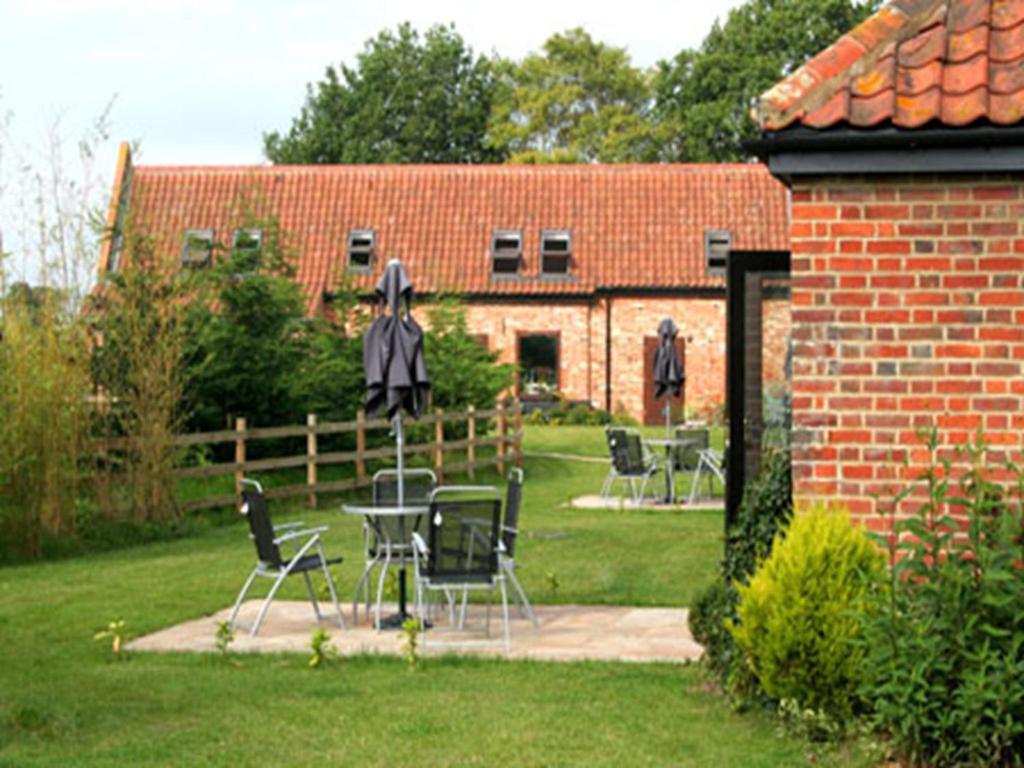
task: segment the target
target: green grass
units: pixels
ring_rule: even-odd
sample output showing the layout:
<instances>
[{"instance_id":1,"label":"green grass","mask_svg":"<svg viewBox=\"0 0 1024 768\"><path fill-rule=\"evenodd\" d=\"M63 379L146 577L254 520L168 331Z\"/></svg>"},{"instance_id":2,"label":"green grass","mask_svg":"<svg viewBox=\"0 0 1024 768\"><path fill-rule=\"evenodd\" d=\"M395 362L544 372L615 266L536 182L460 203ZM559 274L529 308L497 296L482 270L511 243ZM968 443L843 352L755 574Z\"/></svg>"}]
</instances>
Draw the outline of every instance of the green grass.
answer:
<instances>
[{"instance_id":1,"label":"green grass","mask_svg":"<svg viewBox=\"0 0 1024 768\"><path fill-rule=\"evenodd\" d=\"M112 620L124 617L130 637L217 610L231 602L253 558L242 524L202 529L192 537L69 559L0 569L0 766L251 765L449 765L782 766L806 764L807 744L779 735L769 718L733 713L721 697L704 691L699 668L609 663L565 664L498 660L430 659L414 674L400 660L369 657L345 660L323 671L309 670L302 656L226 658L187 654L133 654L120 663L91 635ZM519 557L525 584L534 601L685 606L711 578L721 554L721 513L614 510L583 513L562 506L569 496L597 489L606 469L598 464L529 458ZM349 558L336 569L343 594L349 595L360 566L360 520L339 515L331 506L314 512L276 507L279 520L299 515L309 523L330 522L328 549ZM558 429L530 428L527 443L544 447L565 438ZM581 444L601 443L601 431L567 428ZM281 596L301 597L301 585L293 583ZM555 572L561 585L553 593L545 574Z\"/></svg>"}]
</instances>

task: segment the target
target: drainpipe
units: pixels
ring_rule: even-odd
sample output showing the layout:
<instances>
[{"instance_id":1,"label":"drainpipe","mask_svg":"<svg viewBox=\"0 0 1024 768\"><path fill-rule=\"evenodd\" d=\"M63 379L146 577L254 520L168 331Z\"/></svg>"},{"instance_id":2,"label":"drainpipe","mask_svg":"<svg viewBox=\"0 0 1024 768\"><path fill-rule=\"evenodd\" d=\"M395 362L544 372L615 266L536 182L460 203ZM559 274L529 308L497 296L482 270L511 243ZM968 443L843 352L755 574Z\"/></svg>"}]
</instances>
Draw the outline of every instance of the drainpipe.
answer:
<instances>
[{"instance_id":1,"label":"drainpipe","mask_svg":"<svg viewBox=\"0 0 1024 768\"><path fill-rule=\"evenodd\" d=\"M612 395L611 372L612 357L611 338L612 321L611 316L611 296L606 293L605 300L606 304L605 331L605 409L610 415L612 412Z\"/></svg>"}]
</instances>

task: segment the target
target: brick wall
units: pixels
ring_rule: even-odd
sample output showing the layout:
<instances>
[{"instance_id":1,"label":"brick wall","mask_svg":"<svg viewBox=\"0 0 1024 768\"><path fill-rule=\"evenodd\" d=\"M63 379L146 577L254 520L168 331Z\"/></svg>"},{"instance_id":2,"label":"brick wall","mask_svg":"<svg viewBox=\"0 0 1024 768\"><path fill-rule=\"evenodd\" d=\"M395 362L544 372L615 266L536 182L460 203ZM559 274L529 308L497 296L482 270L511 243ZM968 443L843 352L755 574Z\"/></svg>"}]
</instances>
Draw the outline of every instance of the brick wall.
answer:
<instances>
[{"instance_id":1,"label":"brick wall","mask_svg":"<svg viewBox=\"0 0 1024 768\"><path fill-rule=\"evenodd\" d=\"M1024 346L1024 242L1019 222L1024 213L1024 178L981 176L818 179L794 183L792 198L792 310L794 345L794 491L800 505L818 498L840 500L856 516L880 523L873 515L895 487L919 469L928 456L915 432L935 424L945 451L968 440L980 426L989 442L1018 459L1024 420L1024 380L1021 375Z\"/></svg>"}]
</instances>

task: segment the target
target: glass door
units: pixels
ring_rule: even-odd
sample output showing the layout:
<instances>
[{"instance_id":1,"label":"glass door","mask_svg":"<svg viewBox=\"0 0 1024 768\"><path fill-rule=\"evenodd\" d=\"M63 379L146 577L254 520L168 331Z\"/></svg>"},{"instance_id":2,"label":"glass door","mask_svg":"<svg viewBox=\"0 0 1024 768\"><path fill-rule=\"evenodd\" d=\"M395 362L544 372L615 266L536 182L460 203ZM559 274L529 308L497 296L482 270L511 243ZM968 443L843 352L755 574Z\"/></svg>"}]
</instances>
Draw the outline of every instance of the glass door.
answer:
<instances>
[{"instance_id":1,"label":"glass door","mask_svg":"<svg viewBox=\"0 0 1024 768\"><path fill-rule=\"evenodd\" d=\"M765 452L775 449L788 449L791 421L791 389L792 343L790 320L790 258L788 252L754 252L732 251L728 257L727 280L727 397L728 431L726 501L726 526L735 519L746 482L759 472Z\"/></svg>"}]
</instances>

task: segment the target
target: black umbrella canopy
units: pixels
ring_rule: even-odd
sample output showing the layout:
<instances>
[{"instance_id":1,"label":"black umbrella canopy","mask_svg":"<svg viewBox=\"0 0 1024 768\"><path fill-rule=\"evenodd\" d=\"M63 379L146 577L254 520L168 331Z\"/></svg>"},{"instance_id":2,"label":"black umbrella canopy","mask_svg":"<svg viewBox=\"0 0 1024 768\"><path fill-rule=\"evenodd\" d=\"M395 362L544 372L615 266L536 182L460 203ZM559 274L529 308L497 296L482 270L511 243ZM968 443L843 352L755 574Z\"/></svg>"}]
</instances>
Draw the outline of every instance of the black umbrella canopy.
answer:
<instances>
[{"instance_id":1,"label":"black umbrella canopy","mask_svg":"<svg viewBox=\"0 0 1024 768\"><path fill-rule=\"evenodd\" d=\"M423 350L423 331L410 314L413 287L400 261L392 259L388 263L376 289L380 313L364 334L363 360L367 391L366 408L368 414L373 415L384 410L388 418L392 418L402 410L416 417L425 406L430 385Z\"/></svg>"},{"instance_id":2,"label":"black umbrella canopy","mask_svg":"<svg viewBox=\"0 0 1024 768\"><path fill-rule=\"evenodd\" d=\"M659 343L654 356L653 367L655 390L655 398L661 397L667 393L676 397L680 394L682 385L685 379L685 373L677 351L675 341L678 334L678 328L671 318L664 318L658 327Z\"/></svg>"}]
</instances>

